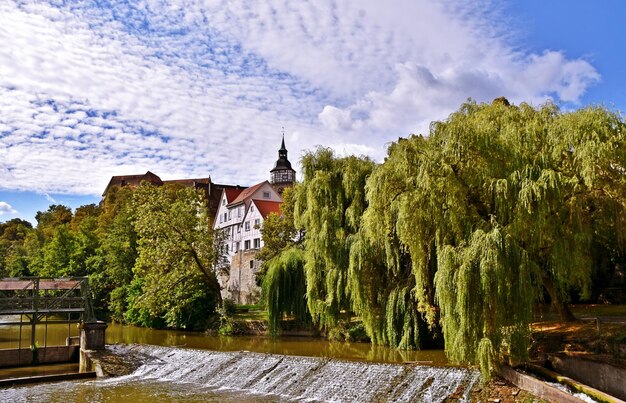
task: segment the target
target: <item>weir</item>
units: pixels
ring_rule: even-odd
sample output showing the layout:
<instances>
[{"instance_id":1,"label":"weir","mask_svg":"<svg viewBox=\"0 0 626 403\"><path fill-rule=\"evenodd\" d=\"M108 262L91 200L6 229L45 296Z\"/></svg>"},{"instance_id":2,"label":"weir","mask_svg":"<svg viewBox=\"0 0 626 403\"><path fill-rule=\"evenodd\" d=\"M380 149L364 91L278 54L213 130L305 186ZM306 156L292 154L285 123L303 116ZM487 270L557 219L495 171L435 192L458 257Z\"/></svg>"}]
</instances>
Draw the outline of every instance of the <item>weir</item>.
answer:
<instances>
[{"instance_id":1,"label":"weir","mask_svg":"<svg viewBox=\"0 0 626 403\"><path fill-rule=\"evenodd\" d=\"M80 361L83 365L84 350L104 349L104 331L107 325L95 318L91 301L87 277L55 278L25 277L21 278L5 278L0 280L0 327L7 328L12 335L8 339L16 338L16 348L0 349L0 367L9 367ZM68 330L65 345L48 345L47 331L49 325L67 324ZM79 338L71 337L71 324L80 324L81 333Z\"/></svg>"},{"instance_id":2,"label":"weir","mask_svg":"<svg viewBox=\"0 0 626 403\"><path fill-rule=\"evenodd\" d=\"M195 384L204 389L234 391L243 393L277 397L281 400L334 401L399 401L426 402L443 401L449 397L468 402L472 387L480 378L478 371L466 368L446 366L429 366L373 363L311 357L304 357L244 352L222 352L143 345L127 346L110 346L114 353L121 355L131 353L143 357L143 365L132 374L121 378L118 382L148 381L153 380L168 382Z\"/></svg>"}]
</instances>

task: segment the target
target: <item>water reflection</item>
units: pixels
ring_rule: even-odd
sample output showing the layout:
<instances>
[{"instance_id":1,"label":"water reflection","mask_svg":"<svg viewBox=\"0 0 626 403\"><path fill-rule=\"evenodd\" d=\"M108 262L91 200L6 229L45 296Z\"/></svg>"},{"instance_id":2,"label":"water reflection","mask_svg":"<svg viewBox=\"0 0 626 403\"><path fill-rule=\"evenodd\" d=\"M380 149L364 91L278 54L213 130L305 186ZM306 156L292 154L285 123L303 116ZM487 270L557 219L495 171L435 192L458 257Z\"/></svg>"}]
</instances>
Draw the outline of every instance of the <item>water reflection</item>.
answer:
<instances>
[{"instance_id":1,"label":"water reflection","mask_svg":"<svg viewBox=\"0 0 626 403\"><path fill-rule=\"evenodd\" d=\"M20 323L20 315L15 316L0 316L0 349L15 349L19 348L28 349L31 343L31 336L32 328L25 316L22 320L21 332L19 325L5 325L4 323ZM35 341L40 346L53 346L66 345L66 338L80 335L77 323L66 324L50 323L51 324L42 323L35 326Z\"/></svg>"},{"instance_id":2,"label":"water reflection","mask_svg":"<svg viewBox=\"0 0 626 403\"><path fill-rule=\"evenodd\" d=\"M115 324L110 324L106 332L106 344L122 343L127 344L131 343L186 347L220 351L238 351L242 350L265 353L334 358L364 361L398 363L410 361L432 362L438 364L446 364L447 360L443 350L401 351L382 346L378 346L367 343L331 342L322 339L298 337L288 337L275 339L263 336L239 336L235 337L215 336L209 336L202 333L165 330L158 330Z\"/></svg>"},{"instance_id":3,"label":"water reflection","mask_svg":"<svg viewBox=\"0 0 626 403\"><path fill-rule=\"evenodd\" d=\"M238 351L242 350L265 353L333 358L366 361L397 363L412 361L432 362L438 364L446 364L447 360L442 350L402 351L364 343L330 342L323 339L296 337L287 337L275 339L263 336L238 336L234 337L210 336L203 333L168 330L158 330L110 323L106 331L106 344L122 343L127 344L135 343L168 346L176 346L221 351ZM37 343L41 346L65 345L67 336L79 336L77 324L49 324L46 332L46 325L37 325L36 334ZM23 326L20 339L19 326L0 326L0 349L17 348L20 343L22 348L29 349L31 326Z\"/></svg>"}]
</instances>

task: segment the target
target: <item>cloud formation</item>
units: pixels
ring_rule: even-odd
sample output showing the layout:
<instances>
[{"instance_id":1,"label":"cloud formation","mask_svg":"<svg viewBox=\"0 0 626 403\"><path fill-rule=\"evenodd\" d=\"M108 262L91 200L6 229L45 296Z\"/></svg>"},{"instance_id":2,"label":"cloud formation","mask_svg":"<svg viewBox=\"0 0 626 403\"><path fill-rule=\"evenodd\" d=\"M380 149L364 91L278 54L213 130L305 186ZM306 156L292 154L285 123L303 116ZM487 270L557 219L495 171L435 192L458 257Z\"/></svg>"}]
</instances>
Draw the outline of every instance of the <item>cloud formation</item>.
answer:
<instances>
[{"instance_id":1,"label":"cloud formation","mask_svg":"<svg viewBox=\"0 0 626 403\"><path fill-rule=\"evenodd\" d=\"M17 213L17 211L9 204L5 202L1 201L0 202L0 216L4 214L10 214Z\"/></svg>"},{"instance_id":2,"label":"cloud formation","mask_svg":"<svg viewBox=\"0 0 626 403\"><path fill-rule=\"evenodd\" d=\"M497 18L490 3L462 8L461 3L400 0L384 4L375 1L351 2L322 1L300 2L214 0L210 1L91 1L59 2L51 0L3 2L0 6L0 143L0 189L33 190L43 193L100 194L111 175L155 172L164 179L211 176L216 182L246 184L265 179L276 157L283 125L291 160L297 160L301 152L318 144L334 147L341 152L367 154L379 159L384 155L386 143L414 132L425 132L431 120L444 118L469 97L484 102L501 95L517 101L577 103L588 88L601 78L587 60L569 58L559 50L545 50L541 55L525 52Z\"/></svg>"}]
</instances>

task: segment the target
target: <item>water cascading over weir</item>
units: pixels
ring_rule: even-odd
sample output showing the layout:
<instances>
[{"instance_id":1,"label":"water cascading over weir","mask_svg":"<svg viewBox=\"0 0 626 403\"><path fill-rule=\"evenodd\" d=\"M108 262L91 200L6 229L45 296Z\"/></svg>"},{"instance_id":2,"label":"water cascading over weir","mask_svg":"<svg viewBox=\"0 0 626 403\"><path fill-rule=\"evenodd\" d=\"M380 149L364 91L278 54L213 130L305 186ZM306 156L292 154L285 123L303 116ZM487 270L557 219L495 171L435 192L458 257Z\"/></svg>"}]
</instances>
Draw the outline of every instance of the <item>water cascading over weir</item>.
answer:
<instances>
[{"instance_id":1,"label":"water cascading over weir","mask_svg":"<svg viewBox=\"0 0 626 403\"><path fill-rule=\"evenodd\" d=\"M111 346L116 354L125 355L131 352L143 358L143 364L132 374L122 378L126 381L142 381L155 380L193 384L203 388L274 397L283 400L372 402L437 402L452 398L462 401L469 401L470 391L481 375L476 370L460 367L389 364L339 360L326 358L292 356L246 352L220 352L144 345L122 346Z\"/></svg>"}]
</instances>

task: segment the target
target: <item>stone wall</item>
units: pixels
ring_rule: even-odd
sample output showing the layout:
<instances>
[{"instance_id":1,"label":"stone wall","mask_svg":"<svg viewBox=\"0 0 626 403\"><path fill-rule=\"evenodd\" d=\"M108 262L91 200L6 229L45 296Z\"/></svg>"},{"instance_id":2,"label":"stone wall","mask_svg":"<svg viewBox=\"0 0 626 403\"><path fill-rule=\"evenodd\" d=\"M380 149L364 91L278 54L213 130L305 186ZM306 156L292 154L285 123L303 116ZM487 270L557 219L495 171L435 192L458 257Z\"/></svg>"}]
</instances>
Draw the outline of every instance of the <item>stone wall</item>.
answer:
<instances>
[{"instance_id":1,"label":"stone wall","mask_svg":"<svg viewBox=\"0 0 626 403\"><path fill-rule=\"evenodd\" d=\"M247 250L238 252L233 258L230 267L230 272L228 277L222 276L220 280L223 288L222 295L225 298L230 298L239 304L250 304L259 302L261 290L256 284L256 274L260 268L261 262L255 259L258 250Z\"/></svg>"}]
</instances>

